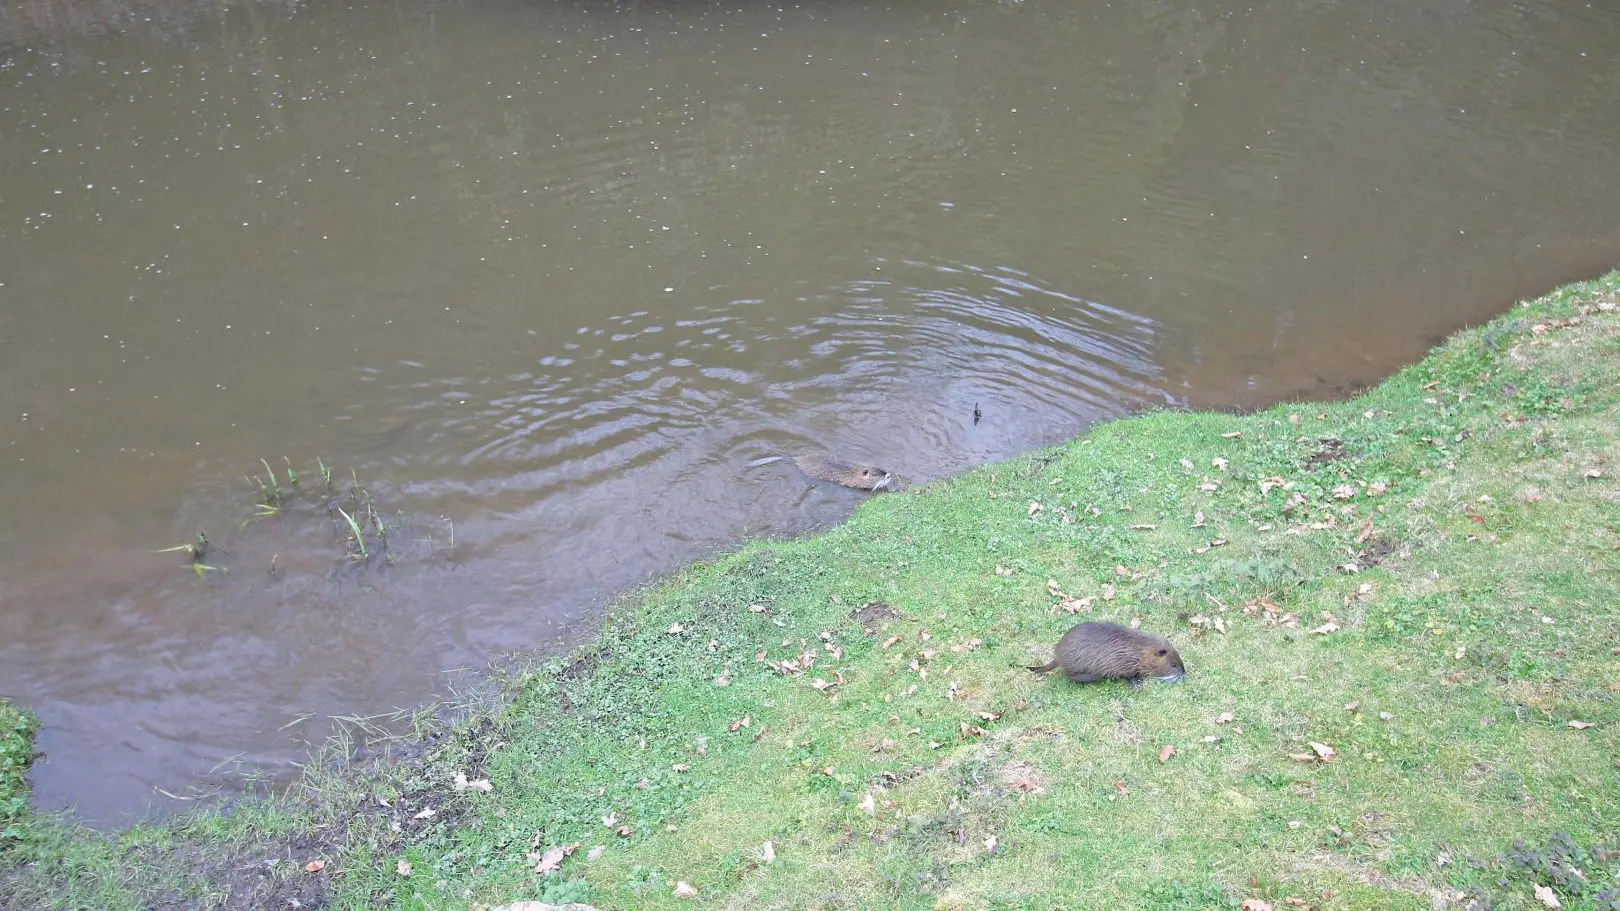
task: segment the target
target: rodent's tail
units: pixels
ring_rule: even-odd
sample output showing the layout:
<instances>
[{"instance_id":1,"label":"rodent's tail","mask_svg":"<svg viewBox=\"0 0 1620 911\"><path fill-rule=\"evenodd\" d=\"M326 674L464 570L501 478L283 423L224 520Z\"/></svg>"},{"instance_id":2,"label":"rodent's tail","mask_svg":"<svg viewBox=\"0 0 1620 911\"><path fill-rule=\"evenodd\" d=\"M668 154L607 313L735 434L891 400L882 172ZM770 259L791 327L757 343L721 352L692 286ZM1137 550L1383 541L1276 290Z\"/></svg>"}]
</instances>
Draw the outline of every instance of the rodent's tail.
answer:
<instances>
[{"instance_id":1,"label":"rodent's tail","mask_svg":"<svg viewBox=\"0 0 1620 911\"><path fill-rule=\"evenodd\" d=\"M1060 662L1055 658L1049 663L1042 666L1026 666L1028 670L1038 674L1043 674L1055 669L1059 666Z\"/></svg>"}]
</instances>

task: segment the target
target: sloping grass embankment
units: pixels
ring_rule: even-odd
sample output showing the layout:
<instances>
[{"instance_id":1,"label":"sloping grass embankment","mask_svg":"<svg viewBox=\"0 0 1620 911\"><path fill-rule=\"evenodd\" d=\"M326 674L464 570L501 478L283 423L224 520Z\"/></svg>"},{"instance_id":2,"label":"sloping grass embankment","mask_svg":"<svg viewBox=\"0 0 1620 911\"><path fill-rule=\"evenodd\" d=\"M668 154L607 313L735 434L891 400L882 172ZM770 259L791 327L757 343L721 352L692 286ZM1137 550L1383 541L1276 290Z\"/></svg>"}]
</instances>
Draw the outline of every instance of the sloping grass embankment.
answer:
<instances>
[{"instance_id":1,"label":"sloping grass embankment","mask_svg":"<svg viewBox=\"0 0 1620 911\"><path fill-rule=\"evenodd\" d=\"M1343 403L1282 405L1254 415L1159 413L1108 423L1065 445L904 493L874 497L847 525L803 541L756 542L624 598L592 647L514 678L507 702L435 737L428 754L374 773L313 778L285 799L130 832L108 841L76 838L60 819L31 819L0 862L0 897L24 907L120 907L172 902L194 907L477 908L526 899L587 901L601 908L860 909L1544 908L1620 909L1620 272L1555 292L1458 337L1364 396ZM1137 623L1175 639L1191 673L1185 685L1076 685L1027 673L1070 624L1089 617Z\"/></svg>"}]
</instances>

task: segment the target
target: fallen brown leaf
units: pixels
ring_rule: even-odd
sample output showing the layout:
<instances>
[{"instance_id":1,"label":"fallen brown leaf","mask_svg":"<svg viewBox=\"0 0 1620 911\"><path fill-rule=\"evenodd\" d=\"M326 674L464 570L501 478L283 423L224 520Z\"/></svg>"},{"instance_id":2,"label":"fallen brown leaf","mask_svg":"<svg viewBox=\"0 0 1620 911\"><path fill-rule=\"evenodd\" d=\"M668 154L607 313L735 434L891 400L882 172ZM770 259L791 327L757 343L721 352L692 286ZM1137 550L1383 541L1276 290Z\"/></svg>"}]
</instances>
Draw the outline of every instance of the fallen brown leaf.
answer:
<instances>
[{"instance_id":1,"label":"fallen brown leaf","mask_svg":"<svg viewBox=\"0 0 1620 911\"><path fill-rule=\"evenodd\" d=\"M1561 908L1561 902L1556 893L1551 889L1538 883L1533 885L1533 893L1535 898L1544 905L1549 908Z\"/></svg>"},{"instance_id":2,"label":"fallen brown leaf","mask_svg":"<svg viewBox=\"0 0 1620 911\"><path fill-rule=\"evenodd\" d=\"M1128 792L1128 786L1126 782L1122 780L1115 780L1112 784L1120 796L1126 796Z\"/></svg>"},{"instance_id":3,"label":"fallen brown leaf","mask_svg":"<svg viewBox=\"0 0 1620 911\"><path fill-rule=\"evenodd\" d=\"M557 870L565 857L570 853L569 849L561 846L554 846L545 851L534 868L534 873L544 873Z\"/></svg>"},{"instance_id":4,"label":"fallen brown leaf","mask_svg":"<svg viewBox=\"0 0 1620 911\"><path fill-rule=\"evenodd\" d=\"M1578 730L1582 730L1590 728L1594 726L1593 723L1577 720L1572 720L1568 722L1568 727Z\"/></svg>"},{"instance_id":5,"label":"fallen brown leaf","mask_svg":"<svg viewBox=\"0 0 1620 911\"><path fill-rule=\"evenodd\" d=\"M1246 899L1239 905L1240 911L1273 911L1273 905L1260 899Z\"/></svg>"},{"instance_id":6,"label":"fallen brown leaf","mask_svg":"<svg viewBox=\"0 0 1620 911\"><path fill-rule=\"evenodd\" d=\"M1159 751L1158 757L1160 762L1163 763L1176 754L1176 750L1173 745L1167 744Z\"/></svg>"},{"instance_id":7,"label":"fallen brown leaf","mask_svg":"<svg viewBox=\"0 0 1620 911\"><path fill-rule=\"evenodd\" d=\"M1242 437L1242 431L1234 431L1221 434L1222 438L1229 439L1234 439Z\"/></svg>"},{"instance_id":8,"label":"fallen brown leaf","mask_svg":"<svg viewBox=\"0 0 1620 911\"><path fill-rule=\"evenodd\" d=\"M678 881L674 889L674 894L676 898L686 899L695 898L699 893L697 889L685 881Z\"/></svg>"},{"instance_id":9,"label":"fallen brown leaf","mask_svg":"<svg viewBox=\"0 0 1620 911\"><path fill-rule=\"evenodd\" d=\"M304 867L305 872L311 874L320 873L326 867L327 861L323 860L315 860L306 864Z\"/></svg>"},{"instance_id":10,"label":"fallen brown leaf","mask_svg":"<svg viewBox=\"0 0 1620 911\"><path fill-rule=\"evenodd\" d=\"M1323 762L1333 762L1337 757L1336 750L1327 744L1313 741L1308 743L1316 755L1320 757Z\"/></svg>"},{"instance_id":11,"label":"fallen brown leaf","mask_svg":"<svg viewBox=\"0 0 1620 911\"><path fill-rule=\"evenodd\" d=\"M404 858L400 858L396 864L396 874L402 877L409 877L413 871L413 867L411 863Z\"/></svg>"}]
</instances>

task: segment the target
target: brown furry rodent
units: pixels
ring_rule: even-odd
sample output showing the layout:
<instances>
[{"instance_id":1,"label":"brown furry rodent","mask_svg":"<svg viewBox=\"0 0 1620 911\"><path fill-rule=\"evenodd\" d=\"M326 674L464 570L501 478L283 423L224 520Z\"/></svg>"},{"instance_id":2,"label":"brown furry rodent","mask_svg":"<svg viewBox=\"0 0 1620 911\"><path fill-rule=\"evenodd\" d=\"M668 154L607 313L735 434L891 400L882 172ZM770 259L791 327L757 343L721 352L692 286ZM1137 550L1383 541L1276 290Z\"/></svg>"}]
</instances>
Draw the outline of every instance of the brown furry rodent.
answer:
<instances>
[{"instance_id":1,"label":"brown furry rodent","mask_svg":"<svg viewBox=\"0 0 1620 911\"><path fill-rule=\"evenodd\" d=\"M885 469L873 466L852 464L820 454L803 454L793 457L794 464L803 471L815 478L858 490L875 491L892 488L896 482L893 475Z\"/></svg>"},{"instance_id":2,"label":"brown furry rodent","mask_svg":"<svg viewBox=\"0 0 1620 911\"><path fill-rule=\"evenodd\" d=\"M1083 622L1071 628L1055 646L1053 661L1043 666L1027 668L1037 673L1045 673L1059 667L1072 682L1087 683L1109 678L1127 679L1139 686L1144 677L1170 682L1181 682L1186 676L1185 666L1175 647L1165 638L1110 622Z\"/></svg>"}]
</instances>

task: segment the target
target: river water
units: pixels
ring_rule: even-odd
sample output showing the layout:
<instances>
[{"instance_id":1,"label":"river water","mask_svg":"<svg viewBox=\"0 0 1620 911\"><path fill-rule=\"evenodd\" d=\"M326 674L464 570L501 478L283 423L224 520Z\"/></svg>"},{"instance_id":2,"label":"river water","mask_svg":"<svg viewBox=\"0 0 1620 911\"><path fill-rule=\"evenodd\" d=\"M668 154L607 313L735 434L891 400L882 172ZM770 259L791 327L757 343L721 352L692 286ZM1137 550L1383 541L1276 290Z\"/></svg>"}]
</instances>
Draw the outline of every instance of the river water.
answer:
<instances>
[{"instance_id":1,"label":"river water","mask_svg":"<svg viewBox=\"0 0 1620 911\"><path fill-rule=\"evenodd\" d=\"M160 11L115 34L55 20L0 36L0 631L0 690L44 716L36 800L111 825L233 787L244 770L284 779L341 716L376 716L452 695L503 650L553 647L581 633L611 594L748 536L797 533L843 519L863 495L809 482L773 455L827 447L923 482L1076 435L1094 421L1145 406L1251 406L1297 396L1339 396L1417 358L1441 336L1553 285L1620 263L1620 7L1598 2L1070 2L1063 0L757 2L246 3L227 13ZM390 554L360 564L326 506L357 477L392 527ZM263 458L281 479L295 466L303 494L278 516L251 520ZM201 579L170 548L201 531L214 541ZM335 469L333 493L322 490L316 459Z\"/></svg>"}]
</instances>

